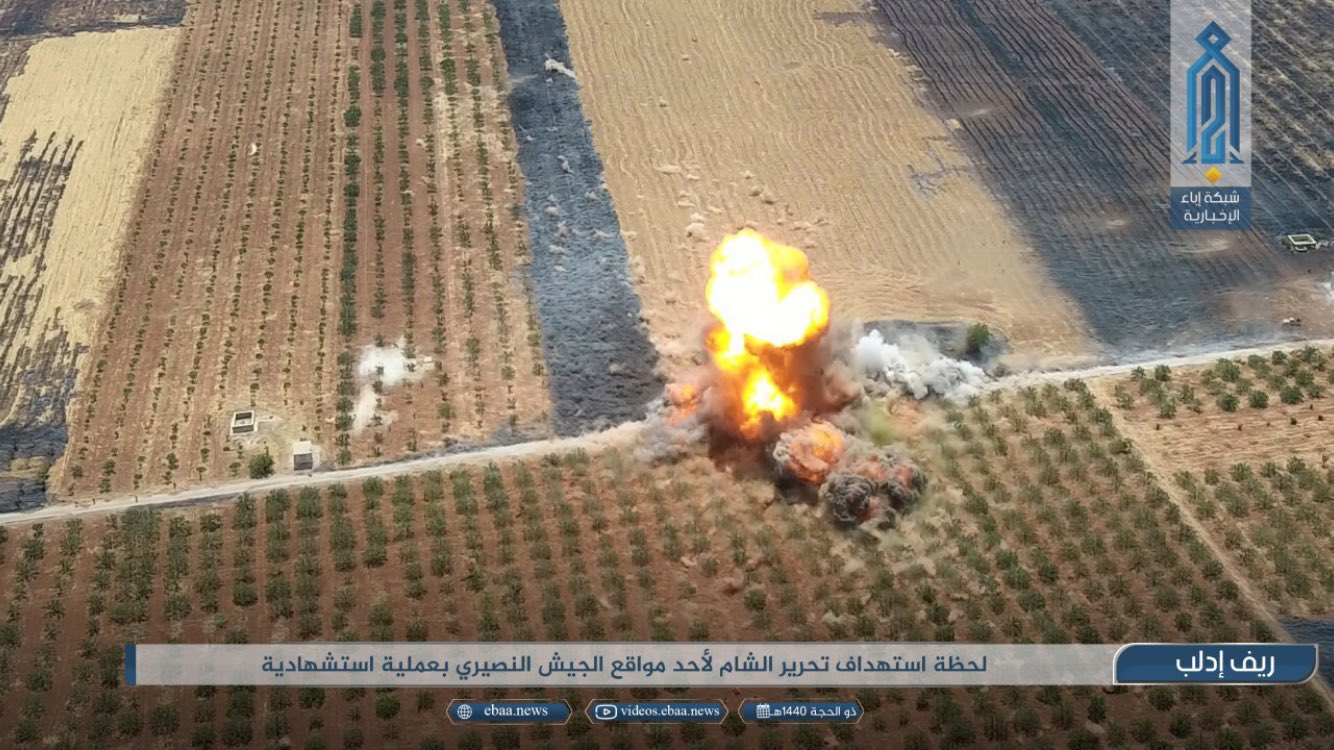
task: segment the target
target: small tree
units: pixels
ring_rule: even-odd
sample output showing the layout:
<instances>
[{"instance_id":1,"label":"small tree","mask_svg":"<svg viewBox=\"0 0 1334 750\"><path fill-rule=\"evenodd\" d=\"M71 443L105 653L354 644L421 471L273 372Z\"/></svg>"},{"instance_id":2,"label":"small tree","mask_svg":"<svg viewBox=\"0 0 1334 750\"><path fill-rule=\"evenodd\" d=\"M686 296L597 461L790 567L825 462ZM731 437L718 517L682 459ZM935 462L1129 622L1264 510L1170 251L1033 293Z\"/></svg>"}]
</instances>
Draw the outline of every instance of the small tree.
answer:
<instances>
[{"instance_id":1,"label":"small tree","mask_svg":"<svg viewBox=\"0 0 1334 750\"><path fill-rule=\"evenodd\" d=\"M249 475L251 479L260 479L268 477L274 473L275 463L274 459L266 447L264 452L256 455L251 458L249 462Z\"/></svg>"},{"instance_id":2,"label":"small tree","mask_svg":"<svg viewBox=\"0 0 1334 750\"><path fill-rule=\"evenodd\" d=\"M980 355L983 348L990 342L992 334L988 326L983 323L975 323L967 329L965 345L965 353L971 357L976 357Z\"/></svg>"},{"instance_id":3,"label":"small tree","mask_svg":"<svg viewBox=\"0 0 1334 750\"><path fill-rule=\"evenodd\" d=\"M1257 389L1251 391L1248 397L1249 403L1253 408L1262 409L1267 408L1269 402L1269 398L1267 392Z\"/></svg>"},{"instance_id":4,"label":"small tree","mask_svg":"<svg viewBox=\"0 0 1334 750\"><path fill-rule=\"evenodd\" d=\"M1219 407L1226 412L1235 412L1239 405L1239 400L1236 395L1230 393L1226 393L1219 398L1217 402Z\"/></svg>"}]
</instances>

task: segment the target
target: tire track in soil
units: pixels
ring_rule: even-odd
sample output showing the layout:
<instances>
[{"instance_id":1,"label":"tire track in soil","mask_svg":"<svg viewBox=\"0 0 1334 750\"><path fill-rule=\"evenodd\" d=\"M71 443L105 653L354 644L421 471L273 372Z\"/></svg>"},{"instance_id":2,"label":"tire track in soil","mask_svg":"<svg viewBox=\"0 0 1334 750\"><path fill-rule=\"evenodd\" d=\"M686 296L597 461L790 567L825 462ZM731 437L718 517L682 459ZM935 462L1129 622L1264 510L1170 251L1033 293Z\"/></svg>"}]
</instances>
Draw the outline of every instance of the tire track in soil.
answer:
<instances>
[{"instance_id":1,"label":"tire track in soil","mask_svg":"<svg viewBox=\"0 0 1334 750\"><path fill-rule=\"evenodd\" d=\"M544 68L548 59L571 66L564 21L558 5L540 0L493 0L511 82L508 101L518 142L518 160L526 184L524 203L529 222L530 267L553 403L553 423L557 435L567 436L640 416L662 386L654 372L658 357L640 320L640 302L631 282L627 253L618 220L603 181L603 171L573 78ZM554 205L571 233L589 239L563 254L550 253L550 246L564 246L557 220L546 211Z\"/></svg>"},{"instance_id":2,"label":"tire track in soil","mask_svg":"<svg viewBox=\"0 0 1334 750\"><path fill-rule=\"evenodd\" d=\"M1169 232L1160 194L1168 142L1151 102L1108 74L1082 39L1064 26L1051 9L1031 0L992 3L969 0L931 0L913 3L875 2L899 41L921 69L927 87L941 113L960 120L960 137L977 154L985 183L1000 196L1057 281L1082 306L1098 337L1115 351L1130 347L1157 346L1202 338L1210 341L1271 340L1279 336L1278 320L1240 320L1227 304L1230 292L1267 289L1290 281L1291 273L1255 232L1240 234L1229 253L1190 253L1201 240Z\"/></svg>"}]
</instances>

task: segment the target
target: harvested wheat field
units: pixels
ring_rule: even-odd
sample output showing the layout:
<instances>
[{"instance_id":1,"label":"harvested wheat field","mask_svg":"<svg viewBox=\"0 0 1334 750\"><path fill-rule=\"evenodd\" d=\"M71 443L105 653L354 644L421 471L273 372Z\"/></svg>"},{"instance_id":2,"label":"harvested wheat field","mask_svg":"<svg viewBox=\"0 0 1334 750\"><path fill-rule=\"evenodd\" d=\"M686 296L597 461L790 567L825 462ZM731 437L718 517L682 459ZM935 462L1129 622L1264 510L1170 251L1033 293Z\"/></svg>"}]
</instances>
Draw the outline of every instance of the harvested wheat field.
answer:
<instances>
[{"instance_id":1,"label":"harvested wheat field","mask_svg":"<svg viewBox=\"0 0 1334 750\"><path fill-rule=\"evenodd\" d=\"M171 28L136 28L47 38L29 44L3 86L3 117L0 121L0 313L6 331L0 361L0 429L7 437L2 470L16 470L26 478L37 479L64 447L65 409L75 387L77 369L87 365L81 354L92 345L104 297L112 282L146 148L150 141L178 34Z\"/></svg>"},{"instance_id":2,"label":"harvested wheat field","mask_svg":"<svg viewBox=\"0 0 1334 750\"><path fill-rule=\"evenodd\" d=\"M610 13L604 3L576 0L560 4L568 27L573 67L620 219L653 340L667 356L686 350L682 337L697 329L695 301L705 285L708 254L723 235L749 223L775 238L808 250L816 275L836 302L835 313L869 320L895 318L983 321L1002 332L1017 351L1034 356L1085 354L1089 350L1079 312L1047 278L1041 263L1006 222L952 136L951 124L922 108L913 68L878 39L874 20L853 0L781 1L758 5L717 0L688 0L678 3L621 3Z\"/></svg>"}]
</instances>

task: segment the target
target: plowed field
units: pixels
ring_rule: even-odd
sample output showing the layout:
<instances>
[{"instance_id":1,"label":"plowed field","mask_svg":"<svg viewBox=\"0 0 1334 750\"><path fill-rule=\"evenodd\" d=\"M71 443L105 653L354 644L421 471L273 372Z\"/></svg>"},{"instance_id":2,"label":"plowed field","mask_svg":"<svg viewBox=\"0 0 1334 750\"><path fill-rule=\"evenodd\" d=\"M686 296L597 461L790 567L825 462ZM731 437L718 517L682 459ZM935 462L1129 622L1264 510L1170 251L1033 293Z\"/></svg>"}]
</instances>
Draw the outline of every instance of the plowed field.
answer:
<instances>
[{"instance_id":1,"label":"plowed field","mask_svg":"<svg viewBox=\"0 0 1334 750\"><path fill-rule=\"evenodd\" d=\"M261 3L224 0L190 7L162 127L153 148L120 272L93 354L90 377L72 419L73 441L56 489L69 494L124 492L241 476L261 451L274 455L278 471L290 470L294 441L312 441L318 466L548 432L544 366L524 276L526 226L517 207L523 184L513 161L513 137L501 99L507 81L491 8L464 0L442 3L369 1L353 6L298 0ZM253 410L258 424L253 434L229 435L231 416Z\"/></svg>"}]
</instances>

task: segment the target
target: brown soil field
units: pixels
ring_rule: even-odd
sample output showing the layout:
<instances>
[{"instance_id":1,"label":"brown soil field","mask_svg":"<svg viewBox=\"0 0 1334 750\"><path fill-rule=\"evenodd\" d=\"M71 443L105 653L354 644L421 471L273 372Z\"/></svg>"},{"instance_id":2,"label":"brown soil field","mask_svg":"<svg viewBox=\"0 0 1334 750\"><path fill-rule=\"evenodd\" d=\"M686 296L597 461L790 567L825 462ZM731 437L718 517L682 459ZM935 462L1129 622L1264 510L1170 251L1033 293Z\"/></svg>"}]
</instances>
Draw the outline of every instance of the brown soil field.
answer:
<instances>
[{"instance_id":1,"label":"brown soil field","mask_svg":"<svg viewBox=\"0 0 1334 750\"><path fill-rule=\"evenodd\" d=\"M54 490L62 494L123 491L227 475L240 458L224 438L232 410L256 404L264 416L278 416L286 438L306 434L317 440L330 406L317 396L326 390L334 352L322 340L320 276L329 273L332 204L337 153L338 65L343 28L334 7L295 1L272 4L214 3L192 6L184 26L164 110L140 191L117 282L93 350L89 377L71 414L71 442ZM274 453L283 462L288 444L274 439Z\"/></svg>"},{"instance_id":2,"label":"brown soil field","mask_svg":"<svg viewBox=\"0 0 1334 750\"><path fill-rule=\"evenodd\" d=\"M1004 218L951 133L951 124L924 109L913 68L878 38L878 30L854 0L782 1L755 7L719 0L690 0L673 4L621 3L613 14L602 3L575 0L560 4L569 30L573 66L623 228L644 309L657 345L668 356L682 352L680 336L694 330L711 250L723 235L749 223L778 240L807 249L816 278L829 289L837 314L856 318L983 321L1003 332L1017 351L1031 356L1084 355L1088 345L1079 312L1047 278L1039 260Z\"/></svg>"},{"instance_id":3,"label":"brown soil field","mask_svg":"<svg viewBox=\"0 0 1334 750\"><path fill-rule=\"evenodd\" d=\"M147 511L5 530L0 542L0 574L9 598L0 643L6 746L29 747L39 737L66 747L95 741L150 746L426 747L441 739L463 747L867 747L1326 747L1334 733L1334 714L1315 688L868 690L857 693L868 714L857 727L690 727L621 732L591 726L578 715L567 727L469 732L452 728L439 714L450 696L427 690L127 689L118 683L122 642L259 642L295 640L761 639L1088 642L1270 639L1279 635L1189 526L1135 451L1125 451L1107 412L1083 389L1050 387L924 416L904 434L933 481L923 502L883 536L846 537L806 507L776 500L770 483L733 477L702 457L655 469L616 449L284 494L183 511ZM576 690L558 694L580 709L591 697L630 697ZM677 695L678 691L633 691L636 698ZM698 697L723 697L733 709L742 693ZM487 691L498 698L529 692Z\"/></svg>"},{"instance_id":4,"label":"brown soil field","mask_svg":"<svg viewBox=\"0 0 1334 750\"><path fill-rule=\"evenodd\" d=\"M1334 384L1334 352L1307 347L1266 358L1221 361L1210 367L1103 379L1093 387L1156 470L1172 477L1171 493L1196 517L1237 572L1253 582L1271 610L1285 616L1320 618L1334 614L1334 562L1328 553L1334 541L1334 505L1330 501L1334 485L1334 408L1326 390ZM1257 393L1265 394L1263 406L1252 400Z\"/></svg>"},{"instance_id":5,"label":"brown soil field","mask_svg":"<svg viewBox=\"0 0 1334 750\"><path fill-rule=\"evenodd\" d=\"M418 451L456 442L489 442L499 435L546 435L549 404L536 322L525 276L527 226L521 214L522 181L514 156L514 137L503 98L508 81L491 7L485 2L366 2L356 11L364 20L357 60L359 127L355 129L361 162L357 299L368 305L349 344L404 341L407 347L434 360L430 375L385 391L377 411L396 416L350 437L355 453L376 455Z\"/></svg>"},{"instance_id":6,"label":"brown soil field","mask_svg":"<svg viewBox=\"0 0 1334 750\"><path fill-rule=\"evenodd\" d=\"M1334 453L1334 400L1328 393L1334 386L1334 352L1314 352L1312 362L1301 362L1302 349L1286 353L1292 364L1261 363L1259 372L1242 360L1234 363L1238 380L1229 382L1217 376L1218 365L1172 372L1161 387L1171 405L1165 412L1152 373L1097 379L1090 386L1108 404L1122 403L1114 410L1123 418L1125 431L1137 444L1175 471L1225 470L1237 463L1257 466L1267 462L1285 464L1292 457L1323 465ZM1259 408L1250 402L1252 391L1264 392L1265 407ZM1283 402L1284 391L1300 397L1293 403ZM1223 403L1233 406L1233 411L1224 410Z\"/></svg>"},{"instance_id":7,"label":"brown soil field","mask_svg":"<svg viewBox=\"0 0 1334 750\"><path fill-rule=\"evenodd\" d=\"M0 422L19 431L64 423L65 415L47 412L64 409L67 393L73 389L80 353L91 347L105 297L114 276L120 245L128 227L143 154L149 144L179 34L171 28L139 28L110 32L95 32L27 41L17 46L23 52L6 56L0 140L0 312L5 334L0 360ZM47 463L60 448L39 438L24 459L36 456Z\"/></svg>"},{"instance_id":8,"label":"brown soil field","mask_svg":"<svg viewBox=\"0 0 1334 750\"><path fill-rule=\"evenodd\" d=\"M270 451L279 471L291 470L292 441L311 440L319 464L343 463L433 449L455 441L489 441L498 432L545 432L546 392L521 280L523 225L507 210L522 186L500 147L489 155L450 149L433 105L435 89L454 87L463 102L482 97L482 81L504 81L486 9L401 2L343 6L292 0L260 5L230 0L189 8L166 107L147 168L119 275L93 352L88 381L71 416L71 447L57 474L56 492L75 496L171 486L243 475L252 456ZM365 346L402 342L417 368L415 381L380 387L379 375L356 373ZM500 110L492 107L457 125L462 133L494 133L501 144L513 141ZM254 409L259 429L236 440L227 434L233 411ZM353 412L361 401L378 417L354 425ZM452 163L464 180L450 180L439 165Z\"/></svg>"}]
</instances>

